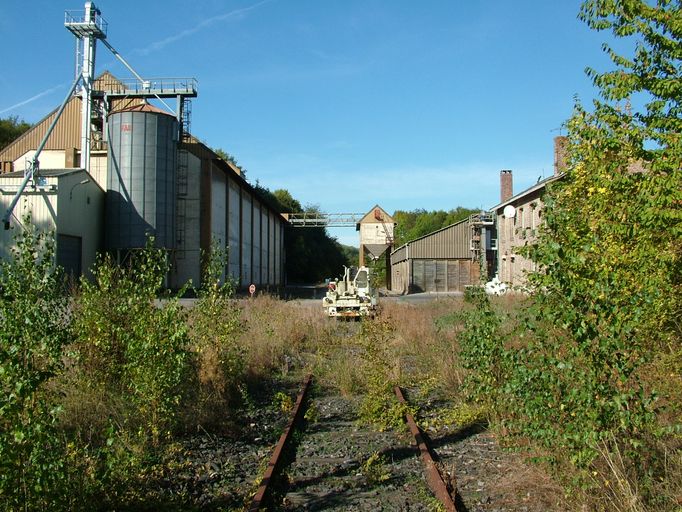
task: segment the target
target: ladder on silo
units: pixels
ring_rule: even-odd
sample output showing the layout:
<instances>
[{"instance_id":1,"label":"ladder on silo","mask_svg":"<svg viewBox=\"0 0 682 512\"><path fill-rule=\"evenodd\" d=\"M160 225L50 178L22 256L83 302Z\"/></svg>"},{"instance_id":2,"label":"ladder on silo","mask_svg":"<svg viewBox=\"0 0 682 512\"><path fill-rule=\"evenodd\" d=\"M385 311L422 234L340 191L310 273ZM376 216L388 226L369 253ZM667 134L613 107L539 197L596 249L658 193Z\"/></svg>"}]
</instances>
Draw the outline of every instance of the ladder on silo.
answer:
<instances>
[{"instance_id":1,"label":"ladder on silo","mask_svg":"<svg viewBox=\"0 0 682 512\"><path fill-rule=\"evenodd\" d=\"M190 141L191 102L189 98L183 97L181 106L180 125L180 138L178 148L178 158L176 179L177 183L176 198L176 237L177 259L184 259L185 255L186 237L186 203L188 192L188 176L189 152L183 145Z\"/></svg>"}]
</instances>

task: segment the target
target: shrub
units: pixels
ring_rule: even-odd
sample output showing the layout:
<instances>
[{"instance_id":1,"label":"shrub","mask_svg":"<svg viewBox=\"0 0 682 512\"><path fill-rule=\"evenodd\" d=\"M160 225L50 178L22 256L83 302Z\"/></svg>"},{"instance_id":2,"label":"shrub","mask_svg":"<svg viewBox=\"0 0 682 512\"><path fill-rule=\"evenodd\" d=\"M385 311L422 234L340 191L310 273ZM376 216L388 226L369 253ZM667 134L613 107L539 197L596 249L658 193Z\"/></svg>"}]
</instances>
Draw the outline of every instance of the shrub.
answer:
<instances>
[{"instance_id":1,"label":"shrub","mask_svg":"<svg viewBox=\"0 0 682 512\"><path fill-rule=\"evenodd\" d=\"M168 268L165 252L153 248L153 239L149 239L146 248L133 255L131 263L128 267L116 266L108 255L101 258L94 273L94 282L81 281L81 292L74 305L73 331L76 336L77 367L83 372L90 387L103 390L114 399L121 397L128 407L118 419L120 427L137 433L141 442L158 443L161 437L173 427L182 394L182 385L187 375L189 358L187 329L183 312L175 296L157 305L156 296L163 284Z\"/></svg>"},{"instance_id":2,"label":"shrub","mask_svg":"<svg viewBox=\"0 0 682 512\"><path fill-rule=\"evenodd\" d=\"M235 285L227 278L221 285L220 278L228 256L216 244L206 256L202 288L198 292L198 301L189 314L190 335L198 387L195 391L192 422L207 425L224 421L227 415L228 406L234 405L235 397L239 396L238 389L243 380L244 370L244 350L237 341L236 334L241 324L240 311L232 300Z\"/></svg>"},{"instance_id":3,"label":"shrub","mask_svg":"<svg viewBox=\"0 0 682 512\"><path fill-rule=\"evenodd\" d=\"M23 230L16 239L16 249L12 251L13 261L0 263L0 318L3 324L0 330L0 386L2 397L0 404L0 507L5 510L35 510L58 509L63 506L63 444L55 426L58 416L59 408L48 392L47 385L61 367L61 356L66 339L65 318L66 302L60 294L61 282L59 273L54 264L54 241L52 235L39 231L31 223L30 216L23 221Z\"/></svg>"}]
</instances>

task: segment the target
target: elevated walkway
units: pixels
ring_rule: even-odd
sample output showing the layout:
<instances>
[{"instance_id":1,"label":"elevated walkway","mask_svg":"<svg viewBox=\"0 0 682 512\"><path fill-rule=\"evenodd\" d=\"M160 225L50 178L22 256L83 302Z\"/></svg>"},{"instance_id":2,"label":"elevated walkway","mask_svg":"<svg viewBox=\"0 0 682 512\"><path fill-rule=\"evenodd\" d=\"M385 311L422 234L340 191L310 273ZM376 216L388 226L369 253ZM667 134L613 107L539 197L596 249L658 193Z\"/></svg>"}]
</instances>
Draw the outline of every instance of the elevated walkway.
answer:
<instances>
[{"instance_id":1,"label":"elevated walkway","mask_svg":"<svg viewBox=\"0 0 682 512\"><path fill-rule=\"evenodd\" d=\"M353 227L357 225L366 214L362 213L331 213L306 212L302 213L286 213L282 214L289 222L292 227Z\"/></svg>"},{"instance_id":2,"label":"elevated walkway","mask_svg":"<svg viewBox=\"0 0 682 512\"><path fill-rule=\"evenodd\" d=\"M194 78L157 78L141 81L133 78L125 79L113 79L113 76L111 81L103 81L97 84L98 90L93 90L93 97L100 97L106 96L111 97L148 97L171 98L180 96L184 98L193 97L197 97L197 80Z\"/></svg>"}]
</instances>

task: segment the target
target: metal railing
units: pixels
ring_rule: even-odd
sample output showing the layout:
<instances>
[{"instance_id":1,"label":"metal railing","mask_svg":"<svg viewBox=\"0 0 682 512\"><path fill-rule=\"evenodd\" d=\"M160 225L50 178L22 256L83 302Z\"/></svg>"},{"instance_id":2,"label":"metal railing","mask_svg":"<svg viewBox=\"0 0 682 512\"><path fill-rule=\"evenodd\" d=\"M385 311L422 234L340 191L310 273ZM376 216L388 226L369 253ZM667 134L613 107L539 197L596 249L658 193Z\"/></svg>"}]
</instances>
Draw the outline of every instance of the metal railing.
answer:
<instances>
[{"instance_id":1,"label":"metal railing","mask_svg":"<svg viewBox=\"0 0 682 512\"><path fill-rule=\"evenodd\" d=\"M103 81L97 84L97 87L108 93L132 94L136 95L173 94L178 94L182 95L191 94L195 95L197 91L197 80L194 78L152 78L141 81L135 78L128 78L124 79L113 79L109 81Z\"/></svg>"},{"instance_id":2,"label":"metal railing","mask_svg":"<svg viewBox=\"0 0 682 512\"><path fill-rule=\"evenodd\" d=\"M364 217L365 213L332 213L304 212L302 213L287 213L283 215L293 227L343 227L356 225Z\"/></svg>"},{"instance_id":3,"label":"metal railing","mask_svg":"<svg viewBox=\"0 0 682 512\"><path fill-rule=\"evenodd\" d=\"M97 10L92 10L88 19L86 16L86 10L72 10L65 12L65 18L64 25L73 33L81 36L85 33L94 34L100 37L106 37L108 24Z\"/></svg>"}]
</instances>

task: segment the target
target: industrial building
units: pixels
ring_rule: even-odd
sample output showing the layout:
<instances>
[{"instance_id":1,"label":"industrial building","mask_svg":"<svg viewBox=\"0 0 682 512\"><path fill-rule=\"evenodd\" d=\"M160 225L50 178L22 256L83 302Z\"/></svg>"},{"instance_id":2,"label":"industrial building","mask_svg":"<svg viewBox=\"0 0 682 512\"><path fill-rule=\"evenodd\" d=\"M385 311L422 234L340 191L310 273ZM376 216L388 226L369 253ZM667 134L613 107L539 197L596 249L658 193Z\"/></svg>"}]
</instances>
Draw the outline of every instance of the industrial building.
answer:
<instances>
[{"instance_id":1,"label":"industrial building","mask_svg":"<svg viewBox=\"0 0 682 512\"><path fill-rule=\"evenodd\" d=\"M500 175L500 202L489 210L406 243L391 253L391 274L392 290L401 293L461 291L467 286L480 284L482 278L487 280L497 276L500 281L512 287L523 287L527 281L527 273L536 270L536 264L521 254L518 249L534 242L542 221L543 197L547 186L557 180L561 179L566 168L566 154L567 138L560 136L554 138L554 174L517 194L513 194L513 176L511 170L501 170ZM487 274L481 277L481 269Z\"/></svg>"},{"instance_id":2,"label":"industrial building","mask_svg":"<svg viewBox=\"0 0 682 512\"><path fill-rule=\"evenodd\" d=\"M154 237L156 246L167 251L172 268L167 278L169 288L179 289L188 281L200 285L205 256L214 246L228 249L228 259L222 278L231 277L242 287L279 288L284 283L284 218L241 175L239 168L223 159L189 133L191 98L198 96L195 79L142 80L106 41L106 24L93 3L87 1L84 14L66 15L65 27L77 37L77 78L61 106L0 152L0 203L5 229L0 231L0 257L7 258L27 213L33 224L56 233L56 258L73 276L88 275L98 252L109 251L122 262L134 251L144 247L149 234ZM106 71L94 80L94 42L100 41L136 75L135 80L120 80ZM164 100L175 99L175 112ZM168 108L152 105L151 100Z\"/></svg>"},{"instance_id":3,"label":"industrial building","mask_svg":"<svg viewBox=\"0 0 682 512\"><path fill-rule=\"evenodd\" d=\"M14 234L26 212L31 214L33 224L56 232L57 260L73 274L88 273L98 251L109 250L124 261L128 251L144 247L147 233L155 236L157 246L168 250L172 265L168 287L179 288L190 279L197 285L201 282L202 251L207 252L213 244L228 248L228 265L224 272L243 286L253 283L259 287L276 288L283 284L283 236L285 221L277 210L270 206L242 176L236 166L219 158L212 150L190 135L179 141L178 122L174 116L139 99L116 99L110 101L111 112L106 113L106 124L93 122L93 146L90 158L90 174L80 167L80 97L73 96L69 101L40 157L50 168L41 168L34 184L24 191L12 215L9 230L0 231L0 256L7 258ZM0 153L0 160L4 173L0 175L0 209L6 210L24 175L25 166L54 117L54 111ZM95 91L119 82L111 74L105 73L95 81Z\"/></svg>"},{"instance_id":4,"label":"industrial building","mask_svg":"<svg viewBox=\"0 0 682 512\"><path fill-rule=\"evenodd\" d=\"M390 254L392 291L403 293L436 292L446 292L463 291L466 286L480 284L482 257L490 252L491 243L489 227L493 225L492 218L484 212L411 241L397 248Z\"/></svg>"},{"instance_id":5,"label":"industrial building","mask_svg":"<svg viewBox=\"0 0 682 512\"><path fill-rule=\"evenodd\" d=\"M500 174L500 198L501 202L490 209L495 218L495 225L497 232L497 266L496 271L500 280L514 287L524 286L527 281L526 274L536 270L535 263L519 253L520 248L533 243L537 236L539 228L542 222L542 213L544 206L543 197L549 184L561 178L566 168L565 152L567 137L560 136L554 138L554 172L552 176L538 181L536 184L517 194L513 194L513 176L511 170L502 170Z\"/></svg>"}]
</instances>

